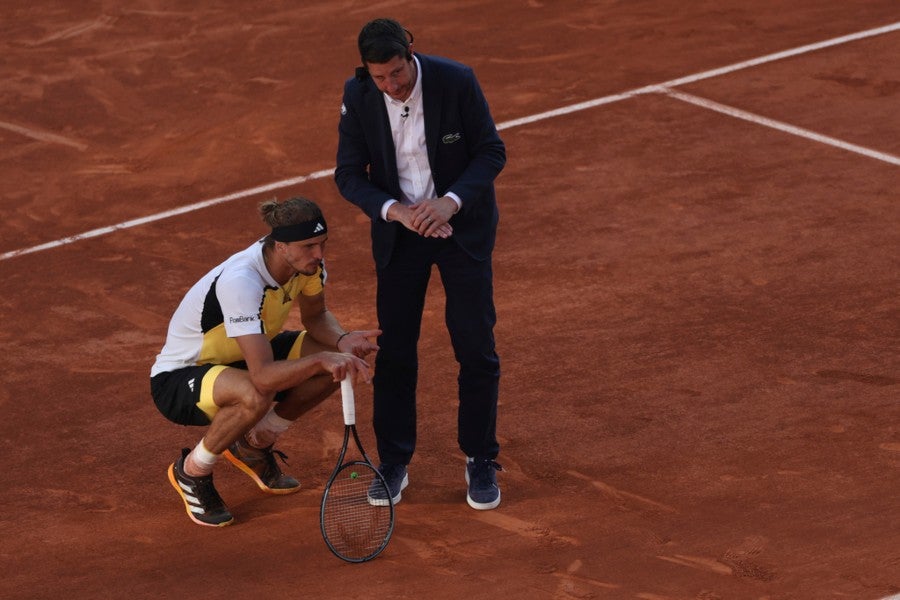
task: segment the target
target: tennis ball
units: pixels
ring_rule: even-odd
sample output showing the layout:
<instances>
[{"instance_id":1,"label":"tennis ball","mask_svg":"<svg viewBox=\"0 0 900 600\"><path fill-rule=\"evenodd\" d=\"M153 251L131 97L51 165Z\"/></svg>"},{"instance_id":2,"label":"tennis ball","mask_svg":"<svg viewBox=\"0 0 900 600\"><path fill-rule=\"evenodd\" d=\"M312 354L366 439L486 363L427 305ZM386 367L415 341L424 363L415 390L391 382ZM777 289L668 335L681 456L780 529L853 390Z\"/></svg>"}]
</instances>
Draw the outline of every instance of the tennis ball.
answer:
<instances>
[{"instance_id":1,"label":"tennis ball","mask_svg":"<svg viewBox=\"0 0 900 600\"><path fill-rule=\"evenodd\" d=\"M350 475L351 479L355 479L359 476L357 472L353 471Z\"/></svg>"}]
</instances>

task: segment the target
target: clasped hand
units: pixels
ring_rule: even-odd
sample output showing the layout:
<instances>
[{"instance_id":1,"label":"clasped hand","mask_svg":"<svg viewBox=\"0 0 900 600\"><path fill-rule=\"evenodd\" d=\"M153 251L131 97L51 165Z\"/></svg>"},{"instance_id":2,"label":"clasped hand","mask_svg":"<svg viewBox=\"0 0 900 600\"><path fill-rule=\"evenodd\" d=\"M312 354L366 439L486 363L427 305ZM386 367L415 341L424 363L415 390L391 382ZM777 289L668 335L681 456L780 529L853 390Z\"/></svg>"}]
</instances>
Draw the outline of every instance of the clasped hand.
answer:
<instances>
[{"instance_id":1,"label":"clasped hand","mask_svg":"<svg viewBox=\"0 0 900 600\"><path fill-rule=\"evenodd\" d=\"M388 216L391 221L399 221L408 229L425 237L448 238L452 235L453 229L448 220L454 215L458 207L453 199L445 196L437 199L425 200L411 206L404 205L399 203L394 204L389 208Z\"/></svg>"}]
</instances>

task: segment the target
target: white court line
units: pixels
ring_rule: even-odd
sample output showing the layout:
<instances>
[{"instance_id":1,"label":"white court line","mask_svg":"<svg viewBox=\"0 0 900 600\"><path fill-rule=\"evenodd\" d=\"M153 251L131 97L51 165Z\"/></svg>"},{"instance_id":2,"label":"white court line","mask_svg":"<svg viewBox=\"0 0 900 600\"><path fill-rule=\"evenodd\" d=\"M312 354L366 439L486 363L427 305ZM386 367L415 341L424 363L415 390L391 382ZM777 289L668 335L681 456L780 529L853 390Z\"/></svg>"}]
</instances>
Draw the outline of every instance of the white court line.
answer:
<instances>
[{"instance_id":1,"label":"white court line","mask_svg":"<svg viewBox=\"0 0 900 600\"><path fill-rule=\"evenodd\" d=\"M607 96L499 124L497 130L503 130L631 98L641 94L656 93L671 93L670 88L726 74L789 57L899 30L900 22L891 24L772 54L657 84L643 87L620 94ZM101 236L112 232L137 226L233 200L329 176L334 172L332 168L307 175L272 183L189 205L168 211L71 236L36 246L7 252L0 255L0 261L61 246L81 240Z\"/></svg>"},{"instance_id":2,"label":"white court line","mask_svg":"<svg viewBox=\"0 0 900 600\"><path fill-rule=\"evenodd\" d=\"M36 140L52 143L56 143L73 147L81 151L87 150L88 144L70 139L56 134L25 127L4 121L0 121L0 129L5 129Z\"/></svg>"},{"instance_id":3,"label":"white court line","mask_svg":"<svg viewBox=\"0 0 900 600\"><path fill-rule=\"evenodd\" d=\"M322 178L333 174L333 169L328 169L315 172L309 175L283 180L185 206L149 216L131 220L114 225L93 230L21 250L7 252L0 256L0 261L23 255L57 247L81 240L96 237L124 229L131 228L229 201L305 182Z\"/></svg>"},{"instance_id":4,"label":"white court line","mask_svg":"<svg viewBox=\"0 0 900 600\"><path fill-rule=\"evenodd\" d=\"M900 157L863 147L792 125L735 108L693 95L669 89L664 89L659 92L679 100L740 119L762 125L784 132L859 154L895 165L900 166Z\"/></svg>"},{"instance_id":5,"label":"white court line","mask_svg":"<svg viewBox=\"0 0 900 600\"><path fill-rule=\"evenodd\" d=\"M631 98L638 95L651 93L727 74L752 67L813 51L895 31L900 30L900 21L889 25L867 30L796 48L767 55L715 69L653 85L643 87L619 94L575 104L500 124L498 130L535 122Z\"/></svg>"},{"instance_id":6,"label":"white court line","mask_svg":"<svg viewBox=\"0 0 900 600\"><path fill-rule=\"evenodd\" d=\"M819 42L745 61L667 82L661 85L668 87L674 87L725 74L770 62L846 43L880 35L900 30L900 21L895 23Z\"/></svg>"}]
</instances>

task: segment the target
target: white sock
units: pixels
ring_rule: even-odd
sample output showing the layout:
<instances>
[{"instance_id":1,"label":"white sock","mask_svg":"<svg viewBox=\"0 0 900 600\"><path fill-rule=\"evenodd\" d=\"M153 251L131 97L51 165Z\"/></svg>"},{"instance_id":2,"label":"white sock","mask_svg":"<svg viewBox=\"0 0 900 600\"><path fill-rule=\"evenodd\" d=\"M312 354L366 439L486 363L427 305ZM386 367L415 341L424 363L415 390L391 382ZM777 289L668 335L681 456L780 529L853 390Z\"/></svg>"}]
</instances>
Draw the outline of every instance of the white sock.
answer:
<instances>
[{"instance_id":1,"label":"white sock","mask_svg":"<svg viewBox=\"0 0 900 600\"><path fill-rule=\"evenodd\" d=\"M188 456L186 460L186 472L188 471L187 464L189 461L191 464L189 475L196 476L203 476L211 474L214 466L218 460L219 456L209 451L206 447L202 438L197 445Z\"/></svg>"},{"instance_id":2,"label":"white sock","mask_svg":"<svg viewBox=\"0 0 900 600\"><path fill-rule=\"evenodd\" d=\"M258 448L265 448L274 444L278 436L286 430L292 423L292 421L282 418L275 413L275 404L268 412L246 435L247 442L253 447Z\"/></svg>"}]
</instances>

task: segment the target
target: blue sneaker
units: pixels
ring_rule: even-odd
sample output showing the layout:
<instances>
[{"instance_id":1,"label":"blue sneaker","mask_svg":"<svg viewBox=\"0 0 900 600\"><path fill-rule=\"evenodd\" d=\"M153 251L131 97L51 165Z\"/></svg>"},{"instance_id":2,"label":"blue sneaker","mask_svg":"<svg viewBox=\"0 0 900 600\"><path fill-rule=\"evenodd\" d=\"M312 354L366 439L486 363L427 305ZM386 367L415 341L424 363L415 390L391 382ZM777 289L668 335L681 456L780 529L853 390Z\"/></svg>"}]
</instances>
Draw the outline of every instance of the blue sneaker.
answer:
<instances>
[{"instance_id":1,"label":"blue sneaker","mask_svg":"<svg viewBox=\"0 0 900 600\"><path fill-rule=\"evenodd\" d=\"M466 472L466 481L468 486L467 501L470 506L477 510L488 510L496 508L500 503L500 489L496 480L496 471L503 471L502 466L492 459L468 457Z\"/></svg>"},{"instance_id":2,"label":"blue sneaker","mask_svg":"<svg viewBox=\"0 0 900 600\"><path fill-rule=\"evenodd\" d=\"M388 490L390 494L390 499L385 494L384 488L380 485L376 485L378 480L373 481L368 493L368 500L370 504L377 506L386 506L390 504L397 504L401 499L401 492L408 486L409 480L406 466L401 464L383 463L379 465L378 470L386 482Z\"/></svg>"}]
</instances>

